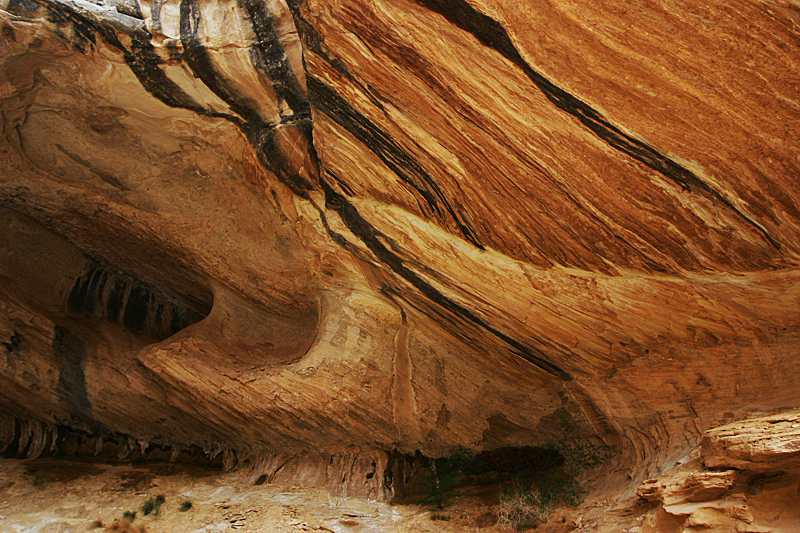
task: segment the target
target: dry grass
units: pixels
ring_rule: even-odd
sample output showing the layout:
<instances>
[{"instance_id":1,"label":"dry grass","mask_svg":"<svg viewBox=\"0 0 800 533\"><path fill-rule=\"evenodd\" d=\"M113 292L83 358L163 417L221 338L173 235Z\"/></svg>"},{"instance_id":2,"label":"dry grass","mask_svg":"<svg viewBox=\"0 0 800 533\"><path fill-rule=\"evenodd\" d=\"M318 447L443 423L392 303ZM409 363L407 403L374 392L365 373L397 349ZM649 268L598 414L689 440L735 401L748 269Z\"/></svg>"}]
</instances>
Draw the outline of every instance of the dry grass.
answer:
<instances>
[{"instance_id":1,"label":"dry grass","mask_svg":"<svg viewBox=\"0 0 800 533\"><path fill-rule=\"evenodd\" d=\"M543 496L541 492L534 488L526 491L516 487L511 493L503 496L500 503L495 508L495 512L498 519L497 525L499 529L518 531L535 527L545 522L554 509L554 503Z\"/></svg>"}]
</instances>

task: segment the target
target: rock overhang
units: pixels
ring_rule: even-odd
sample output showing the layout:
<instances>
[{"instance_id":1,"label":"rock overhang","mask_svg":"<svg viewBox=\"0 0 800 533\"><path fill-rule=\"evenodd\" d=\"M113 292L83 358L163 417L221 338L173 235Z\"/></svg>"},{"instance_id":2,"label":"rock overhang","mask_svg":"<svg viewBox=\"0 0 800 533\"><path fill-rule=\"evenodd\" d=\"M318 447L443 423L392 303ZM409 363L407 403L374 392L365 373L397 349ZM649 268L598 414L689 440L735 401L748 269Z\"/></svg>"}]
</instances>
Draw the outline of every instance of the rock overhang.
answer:
<instances>
[{"instance_id":1,"label":"rock overhang","mask_svg":"<svg viewBox=\"0 0 800 533\"><path fill-rule=\"evenodd\" d=\"M70 292L51 290L44 308L25 281L36 278L6 257L3 328L8 334L4 371L6 409L49 423L127 434L136 439L239 451L241 459L279 453L370 454L383 449L440 454L455 446L499 447L598 435L621 449L639 480L686 453L708 426L758 410L797 404L795 352L798 321L796 135L785 123L797 114L787 73L793 58L771 53L792 38L791 7L768 13L748 3L749 34L723 6L676 7L684 19L655 3L637 5L638 15L596 5L579 13L568 3L505 6L488 2L160 2L122 6L55 0L46 2L6 2L3 7L3 205L63 244L83 271L69 274L106 307L99 316L70 306ZM197 320L141 322L160 330L145 341L123 323L106 326L111 292L85 263L135 287L148 302L187 302ZM35 253L35 241L10 243L17 257ZM676 46L656 53L654 42L668 33ZM90 346L81 357L64 357L63 347ZM136 307L127 288L119 304ZM65 359L84 366L64 374ZM707 25L698 36L688 19ZM630 27L628 39L613 29Z\"/></svg>"}]
</instances>

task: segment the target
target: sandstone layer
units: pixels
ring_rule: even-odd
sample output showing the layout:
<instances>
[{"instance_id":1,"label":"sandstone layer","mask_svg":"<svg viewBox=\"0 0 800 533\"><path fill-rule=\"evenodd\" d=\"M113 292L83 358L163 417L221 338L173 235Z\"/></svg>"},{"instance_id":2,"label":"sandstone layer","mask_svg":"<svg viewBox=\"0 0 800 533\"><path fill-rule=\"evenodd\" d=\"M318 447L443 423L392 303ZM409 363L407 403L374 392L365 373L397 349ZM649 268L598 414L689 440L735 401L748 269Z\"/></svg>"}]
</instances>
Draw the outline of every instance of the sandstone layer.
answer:
<instances>
[{"instance_id":1,"label":"sandstone layer","mask_svg":"<svg viewBox=\"0 0 800 533\"><path fill-rule=\"evenodd\" d=\"M706 431L699 455L671 469L658 479L645 480L637 492L641 498L657 504L656 508L640 519L641 532L645 533L669 531L721 531L743 533L765 533L783 531L796 531L800 526L800 465L798 461L798 411L792 411L723 425Z\"/></svg>"},{"instance_id":2,"label":"sandstone layer","mask_svg":"<svg viewBox=\"0 0 800 533\"><path fill-rule=\"evenodd\" d=\"M460 444L480 449L600 438L618 453L598 489L611 489L620 507L630 504L642 479L658 477L699 446L703 432L713 426L800 405L797 356L800 294L799 124L800 9L794 0L689 2L644 0L625 4L475 0L153 0L0 0L0 293L0 400L7 443L28 434L22 452L34 455L50 446L59 426L98 436L121 435L144 450L152 444L225 455L225 464L246 463L270 478L332 484L351 492L385 498L393 494L392 457L404 454L442 455Z\"/></svg>"}]
</instances>

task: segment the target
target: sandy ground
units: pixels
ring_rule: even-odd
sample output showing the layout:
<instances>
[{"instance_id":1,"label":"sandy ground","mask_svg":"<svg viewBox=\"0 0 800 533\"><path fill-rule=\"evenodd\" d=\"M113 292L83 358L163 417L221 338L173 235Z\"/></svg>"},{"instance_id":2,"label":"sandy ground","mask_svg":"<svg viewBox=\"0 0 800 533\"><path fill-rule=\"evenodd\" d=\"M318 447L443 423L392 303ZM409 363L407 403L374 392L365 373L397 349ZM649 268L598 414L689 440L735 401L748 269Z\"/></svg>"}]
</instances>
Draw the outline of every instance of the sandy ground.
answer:
<instances>
[{"instance_id":1,"label":"sandy ground","mask_svg":"<svg viewBox=\"0 0 800 533\"><path fill-rule=\"evenodd\" d=\"M109 464L86 460L47 459L25 460L0 459L0 533L65 533L94 531L100 533L106 530L99 523L109 526L122 519L124 511L137 511L137 518L148 533L272 532L276 533L305 532L366 533L371 532L424 533L490 533L497 530L490 523L489 505L480 502L480 497L463 494L443 514L449 520L432 520L430 512L415 505L398 505L332 496L326 490L267 484L251 485L245 472L222 473L216 470L166 463L134 464ZM142 516L141 506L148 498L163 495L165 499L158 516ZM192 508L184 513L179 510L183 502L192 502Z\"/></svg>"}]
</instances>

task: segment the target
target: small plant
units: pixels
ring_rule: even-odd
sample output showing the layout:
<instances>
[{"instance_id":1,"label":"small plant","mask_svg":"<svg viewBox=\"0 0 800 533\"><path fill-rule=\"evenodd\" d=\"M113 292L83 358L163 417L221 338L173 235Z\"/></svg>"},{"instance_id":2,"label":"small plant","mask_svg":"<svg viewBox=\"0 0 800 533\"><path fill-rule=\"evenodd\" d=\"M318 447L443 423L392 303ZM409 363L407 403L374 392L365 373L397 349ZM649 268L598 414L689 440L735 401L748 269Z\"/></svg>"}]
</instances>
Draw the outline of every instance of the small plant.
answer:
<instances>
[{"instance_id":1,"label":"small plant","mask_svg":"<svg viewBox=\"0 0 800 533\"><path fill-rule=\"evenodd\" d=\"M451 517L447 514L438 513L435 513L431 514L430 519L434 521L450 521Z\"/></svg>"},{"instance_id":2,"label":"small plant","mask_svg":"<svg viewBox=\"0 0 800 533\"><path fill-rule=\"evenodd\" d=\"M535 527L547 521L555 506L556 502L552 494L546 494L534 487L526 491L520 484L516 483L509 489L500 495L500 504L495 508L498 519L498 525L503 529L511 529L518 531Z\"/></svg>"},{"instance_id":3,"label":"small plant","mask_svg":"<svg viewBox=\"0 0 800 533\"><path fill-rule=\"evenodd\" d=\"M136 511L125 511L123 514L123 520L130 522L134 521L136 517Z\"/></svg>"},{"instance_id":4,"label":"small plant","mask_svg":"<svg viewBox=\"0 0 800 533\"><path fill-rule=\"evenodd\" d=\"M142 514L146 516L153 512L155 505L154 499L152 497L145 501L145 502L141 507Z\"/></svg>"},{"instance_id":5,"label":"small plant","mask_svg":"<svg viewBox=\"0 0 800 533\"><path fill-rule=\"evenodd\" d=\"M37 487L43 486L45 482L44 478L40 476L37 476L33 478L33 484L36 488Z\"/></svg>"},{"instance_id":6,"label":"small plant","mask_svg":"<svg viewBox=\"0 0 800 533\"><path fill-rule=\"evenodd\" d=\"M459 449L453 455L443 458L431 460L427 473L426 480L428 488L426 498L421 502L435 505L437 509L442 509L446 506L449 493L459 481L461 481L465 475L465 468L470 462L472 457L466 449Z\"/></svg>"},{"instance_id":7,"label":"small plant","mask_svg":"<svg viewBox=\"0 0 800 533\"><path fill-rule=\"evenodd\" d=\"M614 455L614 449L606 445L583 441L574 441L551 448L561 457L561 461L553 461L548 464L548 469L524 472L525 476L520 475L510 487L501 493L500 502L496 508L496 513L500 527L511 528L518 531L535 527L546 521L557 505L577 506L580 502L580 488L578 482L579 475L584 471L599 465Z\"/></svg>"},{"instance_id":8,"label":"small plant","mask_svg":"<svg viewBox=\"0 0 800 533\"><path fill-rule=\"evenodd\" d=\"M192 507L192 502L188 501L185 501L180 505L179 510L181 512L185 512L191 509Z\"/></svg>"},{"instance_id":9,"label":"small plant","mask_svg":"<svg viewBox=\"0 0 800 533\"><path fill-rule=\"evenodd\" d=\"M141 509L142 513L146 516L152 513L156 516L158 516L160 511L160 506L165 502L165 498L162 494L155 497L151 497L142 505Z\"/></svg>"},{"instance_id":10,"label":"small plant","mask_svg":"<svg viewBox=\"0 0 800 533\"><path fill-rule=\"evenodd\" d=\"M614 449L604 443L598 443L590 441L575 441L570 443L563 443L558 449L568 466L577 472L583 471L598 466L613 457L617 453Z\"/></svg>"}]
</instances>

